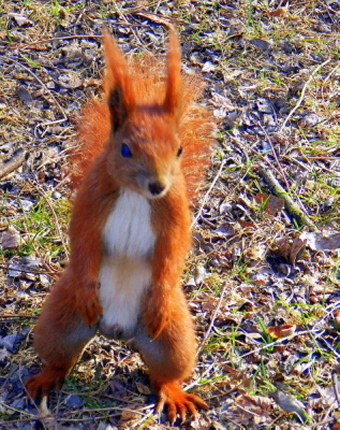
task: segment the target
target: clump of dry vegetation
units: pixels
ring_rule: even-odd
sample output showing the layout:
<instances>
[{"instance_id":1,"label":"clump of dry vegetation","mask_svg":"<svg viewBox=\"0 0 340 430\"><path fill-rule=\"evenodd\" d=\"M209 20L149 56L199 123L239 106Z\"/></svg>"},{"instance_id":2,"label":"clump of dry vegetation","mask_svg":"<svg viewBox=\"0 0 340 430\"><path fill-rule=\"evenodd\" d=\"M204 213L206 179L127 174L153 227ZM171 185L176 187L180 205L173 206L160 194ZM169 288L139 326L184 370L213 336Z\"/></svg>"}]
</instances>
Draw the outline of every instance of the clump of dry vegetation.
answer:
<instances>
[{"instance_id":1,"label":"clump of dry vegetation","mask_svg":"<svg viewBox=\"0 0 340 430\"><path fill-rule=\"evenodd\" d=\"M173 22L181 32L184 69L203 74L208 84L203 102L211 108L219 122L219 133L211 166L199 206L195 208L193 228L194 243L183 282L196 323L199 345L196 370L187 388L201 395L211 407L194 422L186 422L179 427L203 429L293 429L340 429L339 335L340 325L340 244L339 211L340 189L339 2L334 0L278 1L245 0L241 1L154 1L0 0L0 126L0 206L1 212L0 235L1 326L0 337L0 429L32 429L37 425L37 410L24 394L23 381L40 367L32 347L31 331L47 292L68 258L67 227L69 216L69 182L64 172L70 150L76 144L74 121L81 105L98 91L102 66L100 46L101 27L104 22L110 27L125 52L134 55L141 52L162 53L166 31L160 22ZM74 373L70 375L61 392L50 398L51 417L40 422L41 428L108 429L116 428L169 429L164 417L153 416L154 401L138 354L119 344L98 338L88 346Z\"/></svg>"}]
</instances>

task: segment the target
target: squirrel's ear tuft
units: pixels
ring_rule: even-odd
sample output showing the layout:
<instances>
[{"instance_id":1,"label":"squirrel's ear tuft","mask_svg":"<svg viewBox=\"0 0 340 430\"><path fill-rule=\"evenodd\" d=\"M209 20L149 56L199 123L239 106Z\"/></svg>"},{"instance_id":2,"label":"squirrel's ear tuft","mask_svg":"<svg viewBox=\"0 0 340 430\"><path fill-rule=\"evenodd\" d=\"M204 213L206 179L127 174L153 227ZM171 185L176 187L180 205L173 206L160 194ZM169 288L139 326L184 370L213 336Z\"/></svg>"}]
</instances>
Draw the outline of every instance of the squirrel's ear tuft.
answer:
<instances>
[{"instance_id":1,"label":"squirrel's ear tuft","mask_svg":"<svg viewBox=\"0 0 340 430\"><path fill-rule=\"evenodd\" d=\"M175 29L170 25L169 40L169 45L167 57L167 72L166 89L166 93L164 101L164 107L165 111L173 115L177 115L179 109L180 97L181 75L180 77L181 61L181 53L178 35Z\"/></svg>"},{"instance_id":2,"label":"squirrel's ear tuft","mask_svg":"<svg viewBox=\"0 0 340 430\"><path fill-rule=\"evenodd\" d=\"M107 102L109 108L111 119L112 128L114 132L120 127L135 107L135 100L127 63L122 53L113 37L110 34L105 26L103 29L103 40L105 64L105 74L103 84Z\"/></svg>"}]
</instances>

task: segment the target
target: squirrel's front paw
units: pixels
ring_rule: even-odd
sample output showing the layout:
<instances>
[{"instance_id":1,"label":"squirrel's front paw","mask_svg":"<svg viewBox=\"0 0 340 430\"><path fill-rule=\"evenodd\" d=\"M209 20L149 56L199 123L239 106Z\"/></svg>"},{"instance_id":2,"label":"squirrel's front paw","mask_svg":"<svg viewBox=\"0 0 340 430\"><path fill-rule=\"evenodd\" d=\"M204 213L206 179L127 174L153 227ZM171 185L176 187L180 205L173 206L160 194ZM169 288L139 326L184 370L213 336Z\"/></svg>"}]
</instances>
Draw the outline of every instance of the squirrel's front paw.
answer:
<instances>
[{"instance_id":1,"label":"squirrel's front paw","mask_svg":"<svg viewBox=\"0 0 340 430\"><path fill-rule=\"evenodd\" d=\"M86 287L77 295L76 300L76 304L78 311L82 317L85 323L90 326L96 324L103 312L102 306L99 302L98 291L98 287Z\"/></svg>"}]
</instances>

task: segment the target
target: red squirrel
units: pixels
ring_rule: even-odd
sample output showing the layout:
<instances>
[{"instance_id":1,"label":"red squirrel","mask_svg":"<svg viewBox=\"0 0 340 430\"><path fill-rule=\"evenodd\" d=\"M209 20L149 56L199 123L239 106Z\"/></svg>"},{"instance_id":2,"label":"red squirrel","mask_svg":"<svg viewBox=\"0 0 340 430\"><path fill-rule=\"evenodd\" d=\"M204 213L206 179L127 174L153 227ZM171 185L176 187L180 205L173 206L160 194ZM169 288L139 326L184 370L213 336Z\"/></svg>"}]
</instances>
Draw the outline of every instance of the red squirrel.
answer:
<instances>
[{"instance_id":1,"label":"red squirrel","mask_svg":"<svg viewBox=\"0 0 340 430\"><path fill-rule=\"evenodd\" d=\"M109 33L104 28L103 36L106 67L103 83L104 95L102 101L92 101L85 106L79 121L79 133L81 144L73 160L73 179L79 186L74 201L69 233L71 250L69 264L47 298L35 329L34 346L43 363L42 372L30 377L26 383L27 392L33 399L41 395L46 398L53 387L60 387L85 347L97 331L109 338L129 340L133 338L133 344L140 352L148 368L152 387L158 398L156 411L160 411L166 406L169 419L173 423L179 415L183 421L187 414L196 416L198 408L207 409L206 403L197 396L183 391L180 385L190 374L194 366L196 347L193 324L180 281L186 255L190 246L190 221L189 200L194 202L198 185L209 163L209 150L212 140L213 120L207 109L195 103L203 88L201 80L194 76L180 76L180 48L176 30L170 29L166 76L162 75L161 68L154 57L126 59Z\"/></svg>"}]
</instances>

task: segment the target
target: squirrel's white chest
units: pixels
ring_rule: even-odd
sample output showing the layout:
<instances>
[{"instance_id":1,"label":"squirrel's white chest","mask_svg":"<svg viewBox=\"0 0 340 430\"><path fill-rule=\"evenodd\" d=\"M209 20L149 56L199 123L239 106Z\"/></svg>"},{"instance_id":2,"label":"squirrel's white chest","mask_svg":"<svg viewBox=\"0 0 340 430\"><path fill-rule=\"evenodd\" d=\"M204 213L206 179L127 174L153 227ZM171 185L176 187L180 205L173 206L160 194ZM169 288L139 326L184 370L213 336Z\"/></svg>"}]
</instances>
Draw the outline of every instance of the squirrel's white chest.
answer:
<instances>
[{"instance_id":1,"label":"squirrel's white chest","mask_svg":"<svg viewBox=\"0 0 340 430\"><path fill-rule=\"evenodd\" d=\"M103 258L100 269L99 276L100 288L99 292L101 304L103 308L103 315L100 325L101 331L109 337L117 331L122 331L128 335L135 329L140 311L140 306L143 294L150 284L152 275L151 258L155 243L155 235L152 229L150 215L151 210L149 201L143 196L133 191L123 190L120 194L111 213L108 218L103 231Z\"/></svg>"}]
</instances>

